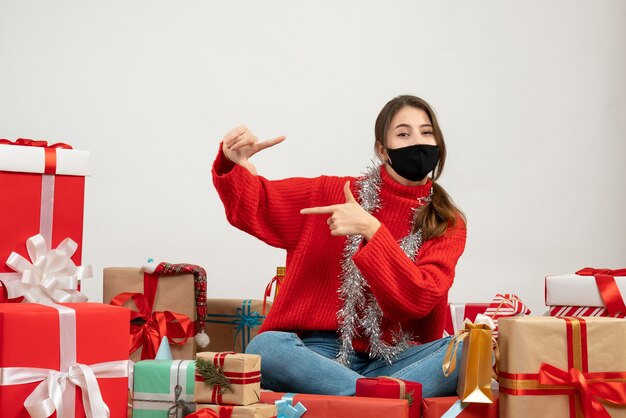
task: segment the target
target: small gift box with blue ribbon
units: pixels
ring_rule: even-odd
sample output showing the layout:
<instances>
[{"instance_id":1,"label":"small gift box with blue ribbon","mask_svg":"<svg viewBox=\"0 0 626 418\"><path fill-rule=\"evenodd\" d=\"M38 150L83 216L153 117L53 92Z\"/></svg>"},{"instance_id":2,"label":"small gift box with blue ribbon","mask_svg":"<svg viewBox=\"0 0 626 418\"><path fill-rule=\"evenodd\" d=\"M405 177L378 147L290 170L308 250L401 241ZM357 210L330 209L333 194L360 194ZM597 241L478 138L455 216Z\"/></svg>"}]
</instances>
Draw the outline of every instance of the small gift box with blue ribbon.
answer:
<instances>
[{"instance_id":1,"label":"small gift box with blue ribbon","mask_svg":"<svg viewBox=\"0 0 626 418\"><path fill-rule=\"evenodd\" d=\"M263 301L259 300L225 299L207 299L207 312L204 329L206 333L210 338L210 342L207 348L199 348L199 351L209 351L214 352L231 351L243 353L252 338L257 335L259 329L265 318L262 314Z\"/></svg>"}]
</instances>

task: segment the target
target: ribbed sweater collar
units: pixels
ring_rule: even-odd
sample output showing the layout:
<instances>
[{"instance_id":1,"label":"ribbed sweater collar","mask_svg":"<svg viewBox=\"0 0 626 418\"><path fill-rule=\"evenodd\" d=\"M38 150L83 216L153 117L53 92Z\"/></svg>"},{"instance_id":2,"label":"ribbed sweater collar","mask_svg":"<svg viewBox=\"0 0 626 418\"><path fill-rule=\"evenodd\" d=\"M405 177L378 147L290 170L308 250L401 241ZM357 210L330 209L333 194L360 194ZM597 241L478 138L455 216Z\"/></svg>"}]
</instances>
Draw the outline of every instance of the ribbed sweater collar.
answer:
<instances>
[{"instance_id":1,"label":"ribbed sweater collar","mask_svg":"<svg viewBox=\"0 0 626 418\"><path fill-rule=\"evenodd\" d=\"M382 188L383 193L389 193L403 198L412 199L416 199L428 196L432 187L432 182L429 178L424 185L410 186L402 185L392 178L387 171L383 163L380 168L381 172Z\"/></svg>"}]
</instances>

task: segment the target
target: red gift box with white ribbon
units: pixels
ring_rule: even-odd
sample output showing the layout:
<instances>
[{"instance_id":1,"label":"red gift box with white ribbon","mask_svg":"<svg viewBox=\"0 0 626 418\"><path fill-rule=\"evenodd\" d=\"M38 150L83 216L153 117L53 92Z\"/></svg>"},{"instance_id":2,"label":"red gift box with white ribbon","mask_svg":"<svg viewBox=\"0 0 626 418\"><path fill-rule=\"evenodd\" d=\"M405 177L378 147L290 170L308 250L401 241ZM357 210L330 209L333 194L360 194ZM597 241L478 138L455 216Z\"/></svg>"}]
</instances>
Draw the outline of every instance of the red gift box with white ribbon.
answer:
<instances>
[{"instance_id":1,"label":"red gift box with white ribbon","mask_svg":"<svg viewBox=\"0 0 626 418\"><path fill-rule=\"evenodd\" d=\"M71 418L96 417L125 418L127 413L127 397L129 370L128 351L130 311L126 308L109 306L97 303L77 303L46 305L31 303L0 303L0 396L0 409L2 418L58 417Z\"/></svg>"},{"instance_id":2,"label":"red gift box with white ribbon","mask_svg":"<svg viewBox=\"0 0 626 418\"><path fill-rule=\"evenodd\" d=\"M0 281L5 282L16 278L20 275L4 263L12 252L27 254L26 241L37 234L42 235L49 250L56 248L68 237L78 246L71 259L75 265L81 265L83 227L84 191L85 176L89 174L89 152L74 150L67 144L49 144L44 141L36 141L21 139L14 141L0 139L0 191L3 203L0 207L0 228L2 235L0 242Z\"/></svg>"}]
</instances>

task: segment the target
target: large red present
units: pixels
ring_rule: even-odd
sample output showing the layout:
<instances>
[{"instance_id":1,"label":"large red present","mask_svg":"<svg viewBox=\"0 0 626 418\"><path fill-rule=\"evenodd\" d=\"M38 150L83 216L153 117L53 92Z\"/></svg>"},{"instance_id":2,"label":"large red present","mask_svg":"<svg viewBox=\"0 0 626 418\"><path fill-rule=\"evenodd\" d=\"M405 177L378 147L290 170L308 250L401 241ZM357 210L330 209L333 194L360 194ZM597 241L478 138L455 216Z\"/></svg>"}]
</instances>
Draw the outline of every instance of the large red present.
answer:
<instances>
[{"instance_id":1,"label":"large red present","mask_svg":"<svg viewBox=\"0 0 626 418\"><path fill-rule=\"evenodd\" d=\"M466 319L474 323L478 314L484 314L489 306L489 303L449 303L444 324L444 332L443 336L455 335L460 330L464 328L464 324Z\"/></svg>"},{"instance_id":2,"label":"large red present","mask_svg":"<svg viewBox=\"0 0 626 418\"><path fill-rule=\"evenodd\" d=\"M44 141L19 140L15 142L0 139L0 191L4 199L0 207L0 228L2 235L0 242L0 280L5 281L18 275L4 263L12 252L27 254L26 242L28 238L38 234L43 236L48 245L48 249L58 247L67 237L74 241L78 248L70 258L76 265L80 265L83 233L84 176L88 174L88 162L89 152L73 150L66 144L49 145Z\"/></svg>"},{"instance_id":3,"label":"large red present","mask_svg":"<svg viewBox=\"0 0 626 418\"><path fill-rule=\"evenodd\" d=\"M305 418L378 418L382 417L389 418L408 418L408 400L404 399L394 399L359 397L304 394L289 394L266 391L261 391L261 403L274 403L277 401L285 401L290 405L296 406L300 402L306 409Z\"/></svg>"},{"instance_id":4,"label":"large red present","mask_svg":"<svg viewBox=\"0 0 626 418\"><path fill-rule=\"evenodd\" d=\"M442 417L451 418L455 417L464 418L498 418L499 412L498 392L494 391L492 394L492 399L493 403L462 403L459 397L454 396L448 397L444 397L424 398L422 404L423 418L438 418Z\"/></svg>"},{"instance_id":5,"label":"large red present","mask_svg":"<svg viewBox=\"0 0 626 418\"><path fill-rule=\"evenodd\" d=\"M387 398L396 399L407 399L409 403L409 418L420 418L421 414L421 407L422 387L421 383L403 380L389 377L382 376L374 378L358 378L356 385L356 397L363 397Z\"/></svg>"},{"instance_id":6,"label":"large red present","mask_svg":"<svg viewBox=\"0 0 626 418\"><path fill-rule=\"evenodd\" d=\"M90 408L93 417L106 417L106 409L110 410L110 418L124 418L127 413L128 371L129 309L94 303L72 303L59 305L23 304L0 304L0 409L2 418L28 418L32 416L59 416L54 410L62 410L64 418L86 418L85 408ZM34 338L40 344L32 344Z\"/></svg>"}]
</instances>

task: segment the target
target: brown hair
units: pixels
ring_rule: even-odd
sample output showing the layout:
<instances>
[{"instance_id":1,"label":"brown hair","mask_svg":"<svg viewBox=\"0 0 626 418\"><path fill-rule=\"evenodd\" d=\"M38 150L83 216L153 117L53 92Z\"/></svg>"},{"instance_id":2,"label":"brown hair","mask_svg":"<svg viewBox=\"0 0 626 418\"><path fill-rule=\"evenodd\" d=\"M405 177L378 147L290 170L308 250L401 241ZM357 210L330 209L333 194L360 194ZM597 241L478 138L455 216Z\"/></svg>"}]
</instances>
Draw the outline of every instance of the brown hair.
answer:
<instances>
[{"instance_id":1,"label":"brown hair","mask_svg":"<svg viewBox=\"0 0 626 418\"><path fill-rule=\"evenodd\" d=\"M441 175L445 164L446 156L446 149L444 139L435 114L429 104L422 99L412 95L401 95L389 101L380 112L375 123L375 141L386 147L386 138L392 119L398 111L405 107L411 107L423 110L429 117L432 125L434 138L439 149L439 160L431 178L433 190L432 201L420 210L413 225L413 232L421 228L423 240L426 240L443 235L449 225L454 226L458 215L465 219L462 212L457 208L448 194L436 181Z\"/></svg>"}]
</instances>

